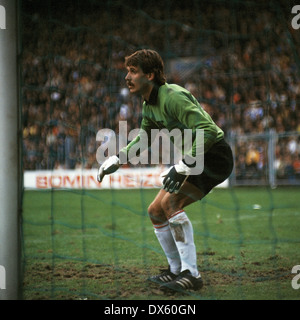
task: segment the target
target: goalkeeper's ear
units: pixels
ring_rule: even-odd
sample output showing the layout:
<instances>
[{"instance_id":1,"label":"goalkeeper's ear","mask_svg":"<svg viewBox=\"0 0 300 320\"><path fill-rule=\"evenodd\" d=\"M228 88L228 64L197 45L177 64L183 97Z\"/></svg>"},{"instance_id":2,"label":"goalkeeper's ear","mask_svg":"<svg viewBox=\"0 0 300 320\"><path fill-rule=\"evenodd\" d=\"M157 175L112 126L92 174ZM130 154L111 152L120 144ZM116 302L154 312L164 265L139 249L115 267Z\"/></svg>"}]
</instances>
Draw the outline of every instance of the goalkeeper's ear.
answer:
<instances>
[{"instance_id":1,"label":"goalkeeper's ear","mask_svg":"<svg viewBox=\"0 0 300 320\"><path fill-rule=\"evenodd\" d=\"M151 73L147 73L146 75L149 81L153 81L155 77L155 76L154 72L149 72Z\"/></svg>"}]
</instances>

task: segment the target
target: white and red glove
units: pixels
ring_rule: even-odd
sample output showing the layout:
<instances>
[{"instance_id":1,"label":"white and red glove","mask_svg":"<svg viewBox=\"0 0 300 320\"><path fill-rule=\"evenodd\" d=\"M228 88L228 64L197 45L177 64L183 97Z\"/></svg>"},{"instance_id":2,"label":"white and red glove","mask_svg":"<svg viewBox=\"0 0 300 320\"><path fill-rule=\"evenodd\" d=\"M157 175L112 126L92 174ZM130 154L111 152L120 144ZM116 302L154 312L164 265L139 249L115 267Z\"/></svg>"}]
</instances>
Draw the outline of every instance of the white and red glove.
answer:
<instances>
[{"instance_id":1,"label":"white and red glove","mask_svg":"<svg viewBox=\"0 0 300 320\"><path fill-rule=\"evenodd\" d=\"M120 166L120 159L115 155L114 155L105 160L98 170L97 178L98 182L102 182L104 176L112 173L116 171Z\"/></svg>"}]
</instances>

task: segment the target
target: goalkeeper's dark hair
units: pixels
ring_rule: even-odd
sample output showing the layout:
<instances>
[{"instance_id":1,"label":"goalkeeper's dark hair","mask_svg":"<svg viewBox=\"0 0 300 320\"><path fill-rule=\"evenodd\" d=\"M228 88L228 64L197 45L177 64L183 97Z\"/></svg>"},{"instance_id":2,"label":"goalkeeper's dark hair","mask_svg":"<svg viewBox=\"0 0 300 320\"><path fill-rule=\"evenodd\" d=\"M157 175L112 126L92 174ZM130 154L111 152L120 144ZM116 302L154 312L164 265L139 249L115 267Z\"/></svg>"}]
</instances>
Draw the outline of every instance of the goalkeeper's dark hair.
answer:
<instances>
[{"instance_id":1,"label":"goalkeeper's dark hair","mask_svg":"<svg viewBox=\"0 0 300 320\"><path fill-rule=\"evenodd\" d=\"M135 67L139 66L145 74L154 73L154 81L158 86L165 84L166 80L166 78L164 72L164 65L163 61L161 57L156 51L148 49L143 49L137 51L131 55L126 57L125 58L125 65L126 67L131 66L135 66Z\"/></svg>"}]
</instances>

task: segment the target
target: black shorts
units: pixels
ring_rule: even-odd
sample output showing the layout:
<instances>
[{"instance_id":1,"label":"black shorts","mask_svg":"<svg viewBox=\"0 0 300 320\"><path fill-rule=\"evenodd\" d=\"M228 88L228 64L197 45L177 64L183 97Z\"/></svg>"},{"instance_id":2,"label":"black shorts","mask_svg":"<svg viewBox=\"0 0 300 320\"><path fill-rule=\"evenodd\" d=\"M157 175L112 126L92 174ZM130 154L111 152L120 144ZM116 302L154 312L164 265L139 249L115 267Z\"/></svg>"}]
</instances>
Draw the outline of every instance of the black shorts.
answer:
<instances>
[{"instance_id":1,"label":"black shorts","mask_svg":"<svg viewBox=\"0 0 300 320\"><path fill-rule=\"evenodd\" d=\"M213 188L227 179L230 175L232 171L233 167L233 158L232 151L230 147L226 141L223 139L218 142L214 144L204 156L204 168L203 172L199 175L190 175L187 180L189 182L193 184L202 191L205 195L209 193Z\"/></svg>"}]
</instances>

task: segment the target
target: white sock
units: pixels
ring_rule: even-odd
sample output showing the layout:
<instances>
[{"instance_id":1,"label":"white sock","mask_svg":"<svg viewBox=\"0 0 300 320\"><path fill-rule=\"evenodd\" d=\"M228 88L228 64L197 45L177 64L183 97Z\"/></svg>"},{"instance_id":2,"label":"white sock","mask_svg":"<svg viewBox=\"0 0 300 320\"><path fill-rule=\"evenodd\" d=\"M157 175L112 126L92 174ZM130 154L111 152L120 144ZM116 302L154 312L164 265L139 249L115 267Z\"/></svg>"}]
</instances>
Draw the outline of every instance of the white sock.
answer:
<instances>
[{"instance_id":1,"label":"white sock","mask_svg":"<svg viewBox=\"0 0 300 320\"><path fill-rule=\"evenodd\" d=\"M184 210L180 210L171 216L169 220L170 228L176 244L181 260L181 272L188 269L194 277L199 276L199 272L197 268L197 263L196 248L194 242L193 232L193 228L191 223Z\"/></svg>"},{"instance_id":2,"label":"white sock","mask_svg":"<svg viewBox=\"0 0 300 320\"><path fill-rule=\"evenodd\" d=\"M154 226L154 230L158 240L166 256L170 267L170 271L176 275L180 273L181 269L181 260L179 255L178 250L173 237L170 229L169 222L168 222L158 225L152 225Z\"/></svg>"}]
</instances>

